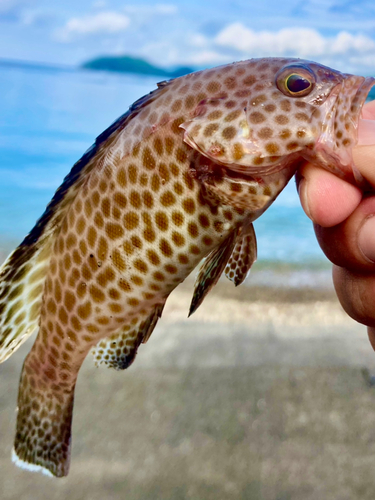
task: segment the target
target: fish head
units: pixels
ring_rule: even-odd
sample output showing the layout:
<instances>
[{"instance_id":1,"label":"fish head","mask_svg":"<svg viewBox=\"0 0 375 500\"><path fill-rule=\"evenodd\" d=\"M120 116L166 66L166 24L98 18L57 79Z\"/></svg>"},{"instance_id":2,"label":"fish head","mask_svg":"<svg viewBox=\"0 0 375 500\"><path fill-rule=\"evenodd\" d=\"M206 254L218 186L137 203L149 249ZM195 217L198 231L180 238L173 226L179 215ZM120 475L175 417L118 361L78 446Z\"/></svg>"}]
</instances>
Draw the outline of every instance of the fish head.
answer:
<instances>
[{"instance_id":1,"label":"fish head","mask_svg":"<svg viewBox=\"0 0 375 500\"><path fill-rule=\"evenodd\" d=\"M269 58L251 60L231 65L221 77L223 90L202 100L193 111L189 119L182 124L185 142L211 160L239 174L252 175L267 175L281 170L295 160L305 159L319 164L343 177L353 177L352 147L356 144L361 108L375 79L345 74L313 62L294 59ZM217 67L218 77L221 69Z\"/></svg>"}]
</instances>

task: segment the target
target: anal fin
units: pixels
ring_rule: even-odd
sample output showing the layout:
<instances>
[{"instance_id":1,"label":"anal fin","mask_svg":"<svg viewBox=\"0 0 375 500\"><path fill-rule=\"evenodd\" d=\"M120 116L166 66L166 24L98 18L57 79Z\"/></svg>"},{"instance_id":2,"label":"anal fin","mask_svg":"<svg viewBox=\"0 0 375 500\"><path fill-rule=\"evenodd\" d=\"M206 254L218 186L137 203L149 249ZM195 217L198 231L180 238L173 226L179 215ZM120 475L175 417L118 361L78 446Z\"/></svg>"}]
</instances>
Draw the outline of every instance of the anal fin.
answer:
<instances>
[{"instance_id":1,"label":"anal fin","mask_svg":"<svg viewBox=\"0 0 375 500\"><path fill-rule=\"evenodd\" d=\"M196 311L203 301L205 297L218 281L232 253L237 237L238 229L236 229L215 249L210 253L203 263L199 271L195 281L193 296L189 312L189 316L193 314Z\"/></svg>"},{"instance_id":2,"label":"anal fin","mask_svg":"<svg viewBox=\"0 0 375 500\"><path fill-rule=\"evenodd\" d=\"M136 356L138 348L141 343L146 343L150 337L162 313L165 304L165 300L161 303L155 305L147 317L144 318L142 322L131 329L126 325L119 331L112 335L101 340L94 348L92 352L97 366L104 364L111 368L118 370L123 370L129 367L133 362Z\"/></svg>"},{"instance_id":3,"label":"anal fin","mask_svg":"<svg viewBox=\"0 0 375 500\"><path fill-rule=\"evenodd\" d=\"M240 229L238 233L233 251L225 269L225 276L237 286L241 284L244 281L257 258L257 244L256 237L253 225L251 222L246 222Z\"/></svg>"}]
</instances>

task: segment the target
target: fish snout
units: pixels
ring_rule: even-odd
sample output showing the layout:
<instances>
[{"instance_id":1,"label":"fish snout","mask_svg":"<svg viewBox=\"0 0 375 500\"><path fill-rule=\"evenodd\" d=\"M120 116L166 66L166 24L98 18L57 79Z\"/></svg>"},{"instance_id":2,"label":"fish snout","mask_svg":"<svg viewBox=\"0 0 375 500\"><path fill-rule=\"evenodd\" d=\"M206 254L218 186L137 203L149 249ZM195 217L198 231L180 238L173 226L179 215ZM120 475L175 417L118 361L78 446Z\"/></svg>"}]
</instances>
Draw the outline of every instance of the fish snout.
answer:
<instances>
[{"instance_id":1,"label":"fish snout","mask_svg":"<svg viewBox=\"0 0 375 500\"><path fill-rule=\"evenodd\" d=\"M366 141L370 140L371 133L373 138L372 143L375 143L375 126L370 126L361 118L362 108L372 87L375 83L375 78L352 75L346 75L341 83L334 87L329 97L324 104L324 110L320 136L316 143L313 153L307 159L316 163L337 175L355 184L361 184L363 180L354 164L352 151L358 142L358 130L365 131Z\"/></svg>"}]
</instances>

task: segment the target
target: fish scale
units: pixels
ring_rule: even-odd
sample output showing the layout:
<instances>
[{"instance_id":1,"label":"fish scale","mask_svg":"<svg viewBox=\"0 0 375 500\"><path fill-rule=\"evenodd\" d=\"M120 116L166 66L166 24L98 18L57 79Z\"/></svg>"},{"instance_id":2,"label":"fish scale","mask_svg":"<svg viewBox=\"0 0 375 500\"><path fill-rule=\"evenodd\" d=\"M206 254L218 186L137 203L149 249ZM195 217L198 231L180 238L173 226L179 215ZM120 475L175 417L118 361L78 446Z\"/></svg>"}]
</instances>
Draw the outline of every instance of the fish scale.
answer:
<instances>
[{"instance_id":1,"label":"fish scale","mask_svg":"<svg viewBox=\"0 0 375 500\"><path fill-rule=\"evenodd\" d=\"M267 209L305 159L312 159L352 180L351 148L356 139L354 123L358 122L360 109L373 80L342 74L314 63L275 58L247 61L191 74L159 85L158 89L139 100L102 135L71 171L33 230L3 265L0 276L0 358L3 362L25 341L35 327L39 326L38 336L24 364L19 389L17 427L13 459L18 465L62 477L69 472L71 425L75 385L79 369L88 352L92 349L96 363L123 370L133 362L140 344L147 341L160 317L169 294L206 257L197 278L190 313L194 312L225 269L227 277L237 285L243 282L256 258L256 241L252 222ZM309 92L290 96L287 86L290 74L296 75Z\"/></svg>"}]
</instances>

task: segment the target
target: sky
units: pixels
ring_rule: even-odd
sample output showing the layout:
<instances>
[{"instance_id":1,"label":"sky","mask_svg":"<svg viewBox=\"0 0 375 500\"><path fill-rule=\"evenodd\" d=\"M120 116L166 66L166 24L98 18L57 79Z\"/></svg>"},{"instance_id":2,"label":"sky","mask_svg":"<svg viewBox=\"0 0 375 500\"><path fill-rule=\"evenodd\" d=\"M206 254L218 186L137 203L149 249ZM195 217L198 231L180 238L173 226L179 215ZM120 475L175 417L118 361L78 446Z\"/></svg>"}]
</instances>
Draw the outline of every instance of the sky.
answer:
<instances>
[{"instance_id":1,"label":"sky","mask_svg":"<svg viewBox=\"0 0 375 500\"><path fill-rule=\"evenodd\" d=\"M77 65L98 56L107 55L129 55L143 58L162 67L185 65L201 68L254 57L275 56L291 56L314 60L343 71L359 72L363 74L375 74L375 0L369 0L254 0L188 0L163 3L141 1L100 0L0 0L0 58L68 65Z\"/></svg>"}]
</instances>

